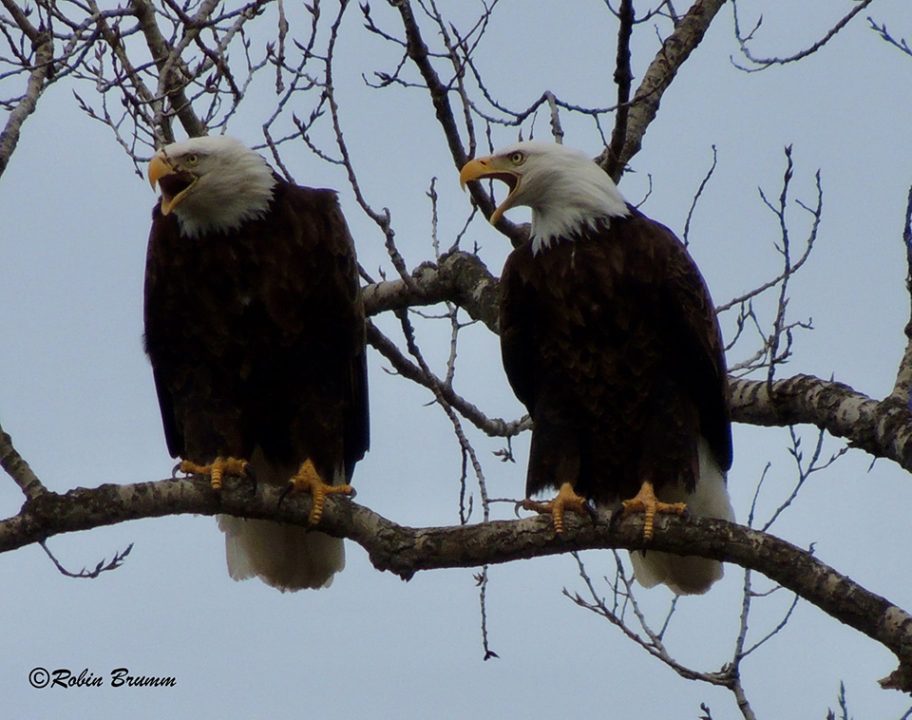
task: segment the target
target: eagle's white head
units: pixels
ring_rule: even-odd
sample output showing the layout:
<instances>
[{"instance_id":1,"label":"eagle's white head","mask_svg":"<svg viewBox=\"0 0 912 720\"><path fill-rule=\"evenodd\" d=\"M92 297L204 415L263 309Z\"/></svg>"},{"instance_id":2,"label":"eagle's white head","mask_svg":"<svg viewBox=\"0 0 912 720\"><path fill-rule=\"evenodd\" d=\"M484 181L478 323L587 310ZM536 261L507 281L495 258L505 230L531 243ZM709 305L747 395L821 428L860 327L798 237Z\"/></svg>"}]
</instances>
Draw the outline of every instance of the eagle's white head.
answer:
<instances>
[{"instance_id":1,"label":"eagle's white head","mask_svg":"<svg viewBox=\"0 0 912 720\"><path fill-rule=\"evenodd\" d=\"M157 183L161 189L161 211L163 215L176 214L182 235L191 239L207 232L226 232L237 228L245 221L262 215L269 205L276 181L271 169L264 158L235 139L227 136L196 137L171 144L158 151L149 164L148 177L153 189Z\"/></svg>"},{"instance_id":2,"label":"eagle's white head","mask_svg":"<svg viewBox=\"0 0 912 720\"><path fill-rule=\"evenodd\" d=\"M492 155L471 160L461 170L460 181L463 186L469 181L490 178L504 181L510 188L509 194L489 218L494 225L509 208L524 205L532 208L532 249L535 254L549 247L556 238L570 237L579 230L606 218L627 216L629 212L626 202L611 178L584 153L558 144L526 141L509 146Z\"/></svg>"}]
</instances>

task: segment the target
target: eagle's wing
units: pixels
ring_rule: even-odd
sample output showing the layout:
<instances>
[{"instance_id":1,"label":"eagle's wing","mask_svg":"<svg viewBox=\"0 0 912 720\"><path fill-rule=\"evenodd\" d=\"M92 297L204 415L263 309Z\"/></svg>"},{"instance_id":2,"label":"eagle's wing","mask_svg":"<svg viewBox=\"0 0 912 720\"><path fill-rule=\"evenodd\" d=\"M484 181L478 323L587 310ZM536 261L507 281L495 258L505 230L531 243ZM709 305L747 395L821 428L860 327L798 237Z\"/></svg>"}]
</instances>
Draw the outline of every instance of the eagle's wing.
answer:
<instances>
[{"instance_id":1,"label":"eagle's wing","mask_svg":"<svg viewBox=\"0 0 912 720\"><path fill-rule=\"evenodd\" d=\"M147 251L144 297L144 324L145 328L144 345L148 354L151 340L164 331L160 324L164 321L163 316L153 310L161 305L161 277L162 269L159 261L163 248L167 249L177 225L173 218L167 222L161 214L159 206L157 202L152 213L153 217ZM182 457L185 453L185 442L176 420L172 395L165 376L165 370L161 364L153 363L152 369L167 446L171 457ZM172 370L169 364L168 371Z\"/></svg>"},{"instance_id":2,"label":"eagle's wing","mask_svg":"<svg viewBox=\"0 0 912 720\"><path fill-rule=\"evenodd\" d=\"M536 400L537 353L536 342L536 293L530 282L529 273L535 273L530 244L526 243L513 251L506 261L500 281L500 300L499 327L503 365L510 384L516 396L532 415Z\"/></svg>"},{"instance_id":3,"label":"eagle's wing","mask_svg":"<svg viewBox=\"0 0 912 720\"><path fill-rule=\"evenodd\" d=\"M666 259L665 280L662 286L664 315L667 320L666 326L673 347L679 349L677 357L682 378L699 410L701 429L723 471L728 470L732 462L732 445L726 364L722 337L713 302L707 287L696 265L681 242L667 227L646 219L656 240L664 246Z\"/></svg>"}]
</instances>

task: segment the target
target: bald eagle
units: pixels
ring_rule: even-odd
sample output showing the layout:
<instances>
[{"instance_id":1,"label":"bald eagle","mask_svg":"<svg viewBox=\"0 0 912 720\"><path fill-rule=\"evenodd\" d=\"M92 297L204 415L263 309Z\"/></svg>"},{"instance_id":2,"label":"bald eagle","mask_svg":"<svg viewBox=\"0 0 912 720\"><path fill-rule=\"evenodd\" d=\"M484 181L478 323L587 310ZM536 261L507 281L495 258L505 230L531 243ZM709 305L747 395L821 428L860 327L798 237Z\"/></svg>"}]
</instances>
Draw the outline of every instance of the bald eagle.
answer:
<instances>
[{"instance_id":1,"label":"bald eagle","mask_svg":"<svg viewBox=\"0 0 912 720\"><path fill-rule=\"evenodd\" d=\"M144 317L146 350L151 362L168 449L186 472L209 474L214 490L220 487L223 473L250 474L258 481L292 486L313 493L312 523L318 522L326 493L349 493L354 465L365 455L369 442L364 316L354 246L334 191L296 186L278 177L260 155L229 137L201 137L165 146L152 159L148 171L150 183L161 188L161 200L154 206L146 263ZM344 564L343 541L309 529L274 522L219 516L219 526L225 533L228 570L232 578L258 577L283 591L328 586Z\"/></svg>"},{"instance_id":2,"label":"bald eagle","mask_svg":"<svg viewBox=\"0 0 912 720\"><path fill-rule=\"evenodd\" d=\"M583 154L556 144L521 142L487 157L472 160L461 169L461 183L488 178L506 181L510 192L489 218L495 224L509 207L524 205L532 207L531 238L511 253L502 272L500 326L503 362L510 384L534 420L526 487L527 498L549 487L560 491L550 503L527 503L528 507L552 513L555 530L562 532L564 509L583 511L586 500L644 513L644 535L651 539L655 512L683 513L685 503L692 515L734 519L724 477L733 460L724 348L711 297L696 266L677 236L627 203L608 175ZM723 574L720 562L639 550L631 554L638 582L649 587L662 582L679 594L704 592Z\"/></svg>"}]
</instances>

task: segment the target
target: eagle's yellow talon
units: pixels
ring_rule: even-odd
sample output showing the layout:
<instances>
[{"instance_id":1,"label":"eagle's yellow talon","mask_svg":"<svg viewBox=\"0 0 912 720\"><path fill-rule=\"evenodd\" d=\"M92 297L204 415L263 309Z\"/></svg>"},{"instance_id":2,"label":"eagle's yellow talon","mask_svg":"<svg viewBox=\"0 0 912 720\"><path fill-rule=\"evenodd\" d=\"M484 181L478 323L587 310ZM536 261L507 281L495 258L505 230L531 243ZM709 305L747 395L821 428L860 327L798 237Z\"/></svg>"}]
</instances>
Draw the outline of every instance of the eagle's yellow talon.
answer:
<instances>
[{"instance_id":1,"label":"eagle's yellow talon","mask_svg":"<svg viewBox=\"0 0 912 720\"><path fill-rule=\"evenodd\" d=\"M527 499L522 502L522 508L544 514L551 514L555 532L559 535L563 533L565 528L564 521L564 515L567 510L586 516L589 512L586 499L576 494L571 483L566 482L561 485L557 495L553 500L545 502L532 501Z\"/></svg>"},{"instance_id":2,"label":"eagle's yellow talon","mask_svg":"<svg viewBox=\"0 0 912 720\"><path fill-rule=\"evenodd\" d=\"M307 459L301 466L298 471L290 480L291 491L308 491L312 497L312 506L308 518L308 524L313 525L318 524L322 517L326 496L330 494L342 494L349 495L353 494L353 489L349 484L329 485L323 481L310 459Z\"/></svg>"},{"instance_id":3,"label":"eagle's yellow talon","mask_svg":"<svg viewBox=\"0 0 912 720\"><path fill-rule=\"evenodd\" d=\"M225 475L246 476L248 461L231 457L226 458L217 457L209 464L199 464L189 460L182 460L178 467L180 471L189 474L209 475L212 489L217 491L222 489L222 480Z\"/></svg>"},{"instance_id":4,"label":"eagle's yellow talon","mask_svg":"<svg viewBox=\"0 0 912 720\"><path fill-rule=\"evenodd\" d=\"M654 535L654 525L655 515L659 513L682 515L686 512L686 504L682 502L672 503L667 503L657 500L652 483L648 481L644 481L638 494L633 498L622 502L624 516L636 512L642 512L644 516L644 525L643 534L644 540L651 540Z\"/></svg>"}]
</instances>

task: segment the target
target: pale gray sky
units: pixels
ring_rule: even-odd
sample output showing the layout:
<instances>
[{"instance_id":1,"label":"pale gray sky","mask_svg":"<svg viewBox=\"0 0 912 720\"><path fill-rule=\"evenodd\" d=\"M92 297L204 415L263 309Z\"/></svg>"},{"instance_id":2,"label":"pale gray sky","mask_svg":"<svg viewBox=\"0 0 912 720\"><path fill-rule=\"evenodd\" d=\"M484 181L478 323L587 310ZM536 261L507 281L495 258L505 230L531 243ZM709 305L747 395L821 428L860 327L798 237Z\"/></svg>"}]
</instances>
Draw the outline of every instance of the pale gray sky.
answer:
<instances>
[{"instance_id":1,"label":"pale gray sky","mask_svg":"<svg viewBox=\"0 0 912 720\"><path fill-rule=\"evenodd\" d=\"M91 565L134 542L126 565L91 582L63 578L36 545L0 557L5 649L0 666L0 696L8 717L254 718L451 717L697 717L704 701L717 719L739 715L728 692L681 680L600 619L573 606L560 591L583 589L569 555L492 568L488 597L489 641L501 658L483 663L477 593L472 570L425 572L408 583L373 570L361 548L347 542L348 566L329 590L283 595L254 580L236 584L226 575L222 537L210 517L152 519L50 539L49 546L70 569ZM882 42L861 17L818 54L798 64L746 76L728 61L737 51L728 7L671 88L620 190L637 202L654 186L642 210L680 233L694 192L718 148L718 167L691 224L692 251L719 303L754 286L776 272L777 221L762 205L756 188L778 195L787 143L795 147L794 197L814 201L814 171L823 173L824 217L815 253L793 286L792 317L813 319L815 331L799 335L795 358L784 371L835 377L876 398L891 389L909 309L901 233L912 158L909 128L912 59ZM68 86L60 84L43 97L0 184L0 417L19 450L50 489L160 479L171 472L149 368L141 347L142 277L152 193L104 128L78 112ZM355 6L344 25L337 78L347 138L369 202L390 208L401 248L410 266L431 257L427 186L437 176L442 244L449 245L469 209L426 96L418 90L365 91L359 75L395 65L397 55L365 33ZM902 607L912 608L908 475L890 463L853 451L830 471L814 478L773 530L799 547L815 543L817 556ZM615 29L598 1L501 3L479 54L493 91L511 106L524 106L548 88L578 104L612 105ZM458 449L447 420L423 391L384 372L387 363L371 353L372 450L355 472L358 501L401 524L430 525L458 523ZM900 718L909 698L880 690L875 681L896 667L890 653L802 601L787 629L743 665L745 688L760 718L825 717L843 679L855 717ZM737 630L742 571L730 565L724 580L705 597L683 599L667 641L680 660L710 671L726 661ZM759 506L767 514L789 493L794 477L784 430L737 427L730 486L739 519L743 520L765 462L774 462ZM495 337L472 328L460 357L457 387L491 414L515 418L521 412L504 379ZM788 54L811 44L851 3L765 3L758 54ZM344 177L299 146L285 152L285 162L300 183L337 187L365 267L388 266L380 235L356 205ZM32 689L27 672L37 666L107 674L122 665L137 674L175 676L175 689ZM502 465L490 453L501 445L474 434L493 496L521 496L529 438L516 441L517 465ZM868 12L899 35L912 36L912 17L906 0L877 0ZM492 270L498 273L509 243L480 220L468 232ZM760 601L750 629L758 638L775 625L791 599L784 591ZM596 154L600 148L591 123L565 117L566 143ZM255 144L266 109L247 107L229 127L232 134ZM23 498L12 482L0 483L0 506L4 515L16 514ZM672 596L658 588L639 595L658 623ZM646 31L635 48L638 77L656 50L656 38ZM441 330L422 333L429 356L441 361L448 341ZM593 578L614 571L610 552L585 554ZM808 216L793 204L794 242L804 241ZM374 12L394 29L399 21L380 2ZM741 11L753 19L762 3L741 3ZM499 130L496 145L516 139L513 131ZM546 118L540 118L535 132L547 135Z\"/></svg>"}]
</instances>

